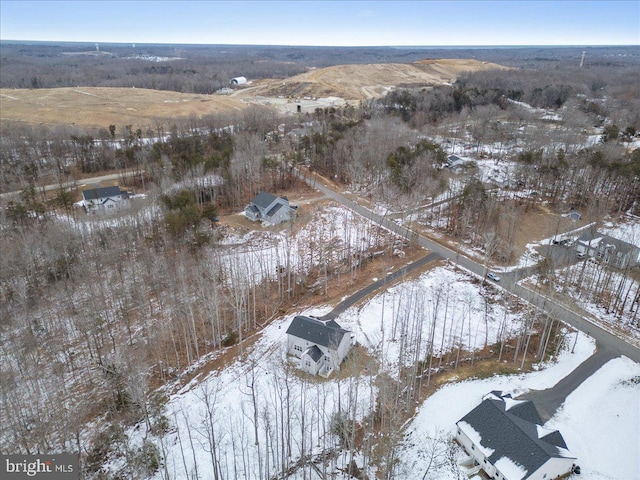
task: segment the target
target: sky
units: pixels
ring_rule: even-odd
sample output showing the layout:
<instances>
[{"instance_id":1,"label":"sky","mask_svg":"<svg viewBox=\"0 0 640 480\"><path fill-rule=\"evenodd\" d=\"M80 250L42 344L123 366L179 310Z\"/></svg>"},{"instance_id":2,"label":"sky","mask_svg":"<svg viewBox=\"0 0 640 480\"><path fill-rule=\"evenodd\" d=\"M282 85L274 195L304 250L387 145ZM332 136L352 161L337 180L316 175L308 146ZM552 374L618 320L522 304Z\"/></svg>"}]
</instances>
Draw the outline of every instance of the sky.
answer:
<instances>
[{"instance_id":1,"label":"sky","mask_svg":"<svg viewBox=\"0 0 640 480\"><path fill-rule=\"evenodd\" d=\"M346 1L206 1L132 1L118 0L32 1L0 0L0 40L64 41L120 43L247 44L266 45L373 46L588 45L640 45L640 0L565 0L489 1L482 0Z\"/></svg>"}]
</instances>

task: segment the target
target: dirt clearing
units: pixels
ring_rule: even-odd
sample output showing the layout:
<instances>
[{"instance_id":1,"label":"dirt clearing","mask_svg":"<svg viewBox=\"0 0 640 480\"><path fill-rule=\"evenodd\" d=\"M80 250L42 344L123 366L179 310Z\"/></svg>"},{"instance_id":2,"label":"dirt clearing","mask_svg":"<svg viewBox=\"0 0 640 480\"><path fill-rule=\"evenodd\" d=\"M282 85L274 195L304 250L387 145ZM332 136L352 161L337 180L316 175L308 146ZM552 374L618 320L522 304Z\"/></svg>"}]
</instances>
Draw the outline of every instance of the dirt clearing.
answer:
<instances>
[{"instance_id":1,"label":"dirt clearing","mask_svg":"<svg viewBox=\"0 0 640 480\"><path fill-rule=\"evenodd\" d=\"M347 100L360 100L370 98L379 98L392 89L401 86L431 86L454 82L459 74L465 71L475 71L508 68L496 64L472 60L443 59L439 60L424 60L411 64L396 64L340 65L319 69L314 69L299 75L283 80L268 82L239 91L235 96L242 97L289 97L302 98L337 97Z\"/></svg>"},{"instance_id":2,"label":"dirt clearing","mask_svg":"<svg viewBox=\"0 0 640 480\"><path fill-rule=\"evenodd\" d=\"M76 88L32 89L0 89L0 121L3 127L9 122L22 122L34 125L71 125L108 128L108 125L132 125L137 128L153 127L164 120L180 117L187 118L191 115L201 116L242 110L248 105L239 99L216 95L185 94L176 92L130 88L80 87Z\"/></svg>"}]
</instances>

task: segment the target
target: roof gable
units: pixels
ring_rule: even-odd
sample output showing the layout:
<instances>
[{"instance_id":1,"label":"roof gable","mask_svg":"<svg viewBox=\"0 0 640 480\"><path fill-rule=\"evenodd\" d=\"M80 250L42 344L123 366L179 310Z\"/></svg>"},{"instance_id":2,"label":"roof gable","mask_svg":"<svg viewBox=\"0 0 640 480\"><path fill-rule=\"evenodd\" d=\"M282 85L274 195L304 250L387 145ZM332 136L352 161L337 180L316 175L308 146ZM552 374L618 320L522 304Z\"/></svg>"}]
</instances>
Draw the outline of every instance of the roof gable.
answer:
<instances>
[{"instance_id":1,"label":"roof gable","mask_svg":"<svg viewBox=\"0 0 640 480\"><path fill-rule=\"evenodd\" d=\"M589 230L584 233L578 238L578 242L595 249L599 248L602 243L604 248L609 248L626 253L638 250L638 247L632 244L605 234L602 234L596 231Z\"/></svg>"},{"instance_id":2,"label":"roof gable","mask_svg":"<svg viewBox=\"0 0 640 480\"><path fill-rule=\"evenodd\" d=\"M510 405L508 399L505 403L505 409L509 414L514 415L532 424L543 424L542 420L537 410L534 405L531 401L524 401L512 400Z\"/></svg>"},{"instance_id":3,"label":"roof gable","mask_svg":"<svg viewBox=\"0 0 640 480\"><path fill-rule=\"evenodd\" d=\"M315 345L313 346L308 348L303 354L303 355L307 355L317 364L320 359L322 358L323 354L321 350Z\"/></svg>"},{"instance_id":4,"label":"roof gable","mask_svg":"<svg viewBox=\"0 0 640 480\"><path fill-rule=\"evenodd\" d=\"M295 316L286 333L288 334L328 348L335 349L340 345L345 334L350 333L346 330L341 328L334 320L330 321L323 321L312 317L302 316Z\"/></svg>"},{"instance_id":5,"label":"roof gable","mask_svg":"<svg viewBox=\"0 0 640 480\"><path fill-rule=\"evenodd\" d=\"M261 190L252 201L251 203L263 209L268 208L277 198L277 197L269 193L262 191Z\"/></svg>"},{"instance_id":6,"label":"roof gable","mask_svg":"<svg viewBox=\"0 0 640 480\"><path fill-rule=\"evenodd\" d=\"M572 457L568 451L559 431L540 430L538 425L540 417L532 402L528 401L521 402L499 397L493 391L475 408L461 419L457 424L466 432L472 429L472 435L468 437L476 443L494 465L504 474L499 465L508 465L512 471L525 472L515 476L519 479L526 479L550 459L556 457Z\"/></svg>"}]
</instances>

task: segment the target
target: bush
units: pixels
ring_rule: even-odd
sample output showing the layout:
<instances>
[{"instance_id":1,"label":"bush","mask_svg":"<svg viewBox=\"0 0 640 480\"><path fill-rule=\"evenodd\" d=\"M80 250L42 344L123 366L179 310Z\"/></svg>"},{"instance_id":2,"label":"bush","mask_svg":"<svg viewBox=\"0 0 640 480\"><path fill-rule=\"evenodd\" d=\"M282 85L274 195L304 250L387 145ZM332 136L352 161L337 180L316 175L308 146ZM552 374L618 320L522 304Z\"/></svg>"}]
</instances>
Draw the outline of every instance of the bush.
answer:
<instances>
[{"instance_id":1,"label":"bush","mask_svg":"<svg viewBox=\"0 0 640 480\"><path fill-rule=\"evenodd\" d=\"M224 339L222 340L222 344L224 347L228 347L232 346L236 344L238 340L238 333L233 330L228 332Z\"/></svg>"}]
</instances>

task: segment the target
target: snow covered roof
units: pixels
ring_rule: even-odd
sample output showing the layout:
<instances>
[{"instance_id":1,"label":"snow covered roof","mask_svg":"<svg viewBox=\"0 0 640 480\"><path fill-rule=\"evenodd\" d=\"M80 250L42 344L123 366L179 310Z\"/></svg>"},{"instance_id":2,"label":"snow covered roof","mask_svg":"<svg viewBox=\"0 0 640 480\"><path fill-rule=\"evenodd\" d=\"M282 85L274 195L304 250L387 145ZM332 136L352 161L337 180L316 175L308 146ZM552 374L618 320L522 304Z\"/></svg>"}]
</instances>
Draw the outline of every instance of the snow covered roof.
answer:
<instances>
[{"instance_id":1,"label":"snow covered roof","mask_svg":"<svg viewBox=\"0 0 640 480\"><path fill-rule=\"evenodd\" d=\"M295 316L286 333L288 334L328 348L336 349L341 342L345 334L350 333L346 330L341 328L334 320L324 321L312 317L302 316Z\"/></svg>"},{"instance_id":2,"label":"snow covered roof","mask_svg":"<svg viewBox=\"0 0 640 480\"><path fill-rule=\"evenodd\" d=\"M551 458L574 458L568 450L560 432L540 427L541 419L532 402L514 400L508 395L503 396L498 392L491 392L479 405L457 422L458 426L501 473L509 480L525 480Z\"/></svg>"}]
</instances>

